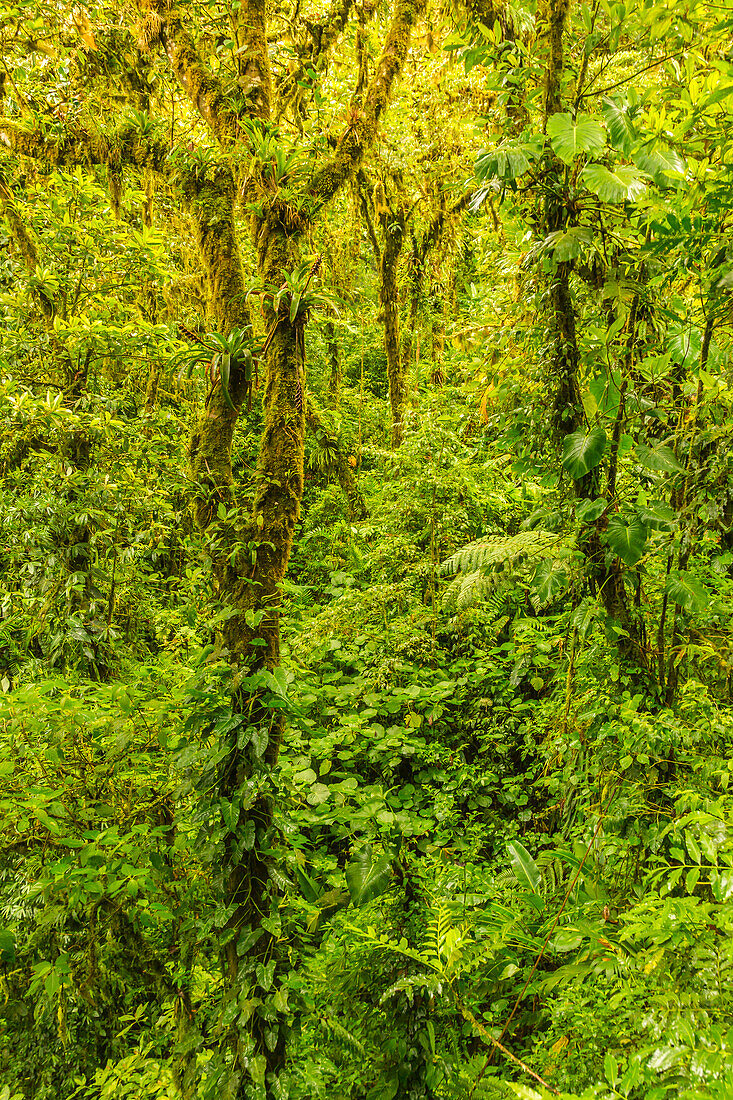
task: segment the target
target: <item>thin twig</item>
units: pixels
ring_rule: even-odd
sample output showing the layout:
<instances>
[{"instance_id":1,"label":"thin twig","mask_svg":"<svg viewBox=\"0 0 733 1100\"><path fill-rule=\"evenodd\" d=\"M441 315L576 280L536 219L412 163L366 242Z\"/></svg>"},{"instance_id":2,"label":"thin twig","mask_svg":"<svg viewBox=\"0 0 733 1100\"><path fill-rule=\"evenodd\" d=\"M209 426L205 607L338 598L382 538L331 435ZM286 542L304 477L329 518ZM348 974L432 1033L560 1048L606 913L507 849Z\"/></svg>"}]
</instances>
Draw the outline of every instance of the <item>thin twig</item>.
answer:
<instances>
[{"instance_id":1,"label":"thin twig","mask_svg":"<svg viewBox=\"0 0 733 1100\"><path fill-rule=\"evenodd\" d=\"M456 1004L465 1020L469 1023L495 1048L500 1050L505 1056L553 1094L560 1096L559 1092L504 1046L500 1041L495 1039L484 1026L463 1003L453 989ZM474 1084L474 1089L488 1064L488 1060Z\"/></svg>"}]
</instances>

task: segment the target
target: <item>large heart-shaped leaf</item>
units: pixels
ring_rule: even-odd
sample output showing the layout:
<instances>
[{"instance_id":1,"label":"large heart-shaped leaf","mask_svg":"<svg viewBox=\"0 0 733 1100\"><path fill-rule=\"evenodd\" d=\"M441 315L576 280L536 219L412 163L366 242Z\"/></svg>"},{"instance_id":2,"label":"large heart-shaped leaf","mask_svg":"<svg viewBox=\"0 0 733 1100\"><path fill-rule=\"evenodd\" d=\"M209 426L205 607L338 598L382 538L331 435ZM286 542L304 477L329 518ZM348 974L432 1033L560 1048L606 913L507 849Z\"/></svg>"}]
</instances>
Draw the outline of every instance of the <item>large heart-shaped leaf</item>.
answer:
<instances>
[{"instance_id":1,"label":"large heart-shaped leaf","mask_svg":"<svg viewBox=\"0 0 733 1100\"><path fill-rule=\"evenodd\" d=\"M580 114L574 119L570 113L556 113L551 116L547 124L547 131L553 150L564 163L569 164L580 154L598 152L606 146L606 137L602 125L588 114Z\"/></svg>"},{"instance_id":2,"label":"large heart-shaped leaf","mask_svg":"<svg viewBox=\"0 0 733 1100\"><path fill-rule=\"evenodd\" d=\"M615 554L628 566L633 566L641 559L645 550L647 535L647 527L637 515L628 516L614 515L609 520L606 535L608 543Z\"/></svg>"},{"instance_id":3,"label":"large heart-shaped leaf","mask_svg":"<svg viewBox=\"0 0 733 1100\"><path fill-rule=\"evenodd\" d=\"M523 845L516 840L510 840L507 845L507 849L514 873L519 883L535 893L539 893L539 887L541 879L540 871L532 857Z\"/></svg>"},{"instance_id":4,"label":"large heart-shaped leaf","mask_svg":"<svg viewBox=\"0 0 733 1100\"><path fill-rule=\"evenodd\" d=\"M600 463L606 448L607 438L605 430L601 427L597 427L586 433L581 429L565 437L563 444L563 454L562 465L571 475L574 479L578 480Z\"/></svg>"},{"instance_id":5,"label":"large heart-shaped leaf","mask_svg":"<svg viewBox=\"0 0 733 1100\"><path fill-rule=\"evenodd\" d=\"M709 595L702 582L692 577L686 572L670 573L667 579L666 588L667 594L674 602L687 611L696 612L704 609L709 602Z\"/></svg>"},{"instance_id":6,"label":"large heart-shaped leaf","mask_svg":"<svg viewBox=\"0 0 733 1100\"><path fill-rule=\"evenodd\" d=\"M605 202L616 203L635 200L643 194L646 188L646 183L632 166L619 166L613 171L602 165L596 164L590 164L585 167L580 177L585 186Z\"/></svg>"},{"instance_id":7,"label":"large heart-shaped leaf","mask_svg":"<svg viewBox=\"0 0 733 1100\"><path fill-rule=\"evenodd\" d=\"M640 465L645 468L655 472L670 473L684 472L684 468L680 463L669 446L659 445L651 448L643 444L637 444L635 448L635 454Z\"/></svg>"},{"instance_id":8,"label":"large heart-shaped leaf","mask_svg":"<svg viewBox=\"0 0 733 1100\"><path fill-rule=\"evenodd\" d=\"M392 873L391 859L384 854L375 858L371 845L367 844L354 855L347 865L345 871L346 880L353 905L361 907L381 894L388 888Z\"/></svg>"}]
</instances>

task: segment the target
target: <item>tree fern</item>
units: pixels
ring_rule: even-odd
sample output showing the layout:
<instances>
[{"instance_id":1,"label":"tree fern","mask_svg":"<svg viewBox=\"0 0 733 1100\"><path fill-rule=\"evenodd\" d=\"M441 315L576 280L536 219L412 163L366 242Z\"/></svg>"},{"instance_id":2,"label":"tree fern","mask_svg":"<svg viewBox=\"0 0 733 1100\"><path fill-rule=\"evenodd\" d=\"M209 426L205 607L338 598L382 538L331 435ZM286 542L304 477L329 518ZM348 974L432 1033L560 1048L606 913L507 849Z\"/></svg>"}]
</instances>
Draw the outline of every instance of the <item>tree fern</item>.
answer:
<instances>
[{"instance_id":1,"label":"tree fern","mask_svg":"<svg viewBox=\"0 0 733 1100\"><path fill-rule=\"evenodd\" d=\"M493 535L468 544L457 551L440 566L440 573L454 577L443 596L443 604L446 609L459 611L499 594L506 585L509 574L525 563L533 563L554 553L561 541L561 535L541 529L522 531L512 536L502 535ZM495 614L502 614L504 598L495 600Z\"/></svg>"}]
</instances>

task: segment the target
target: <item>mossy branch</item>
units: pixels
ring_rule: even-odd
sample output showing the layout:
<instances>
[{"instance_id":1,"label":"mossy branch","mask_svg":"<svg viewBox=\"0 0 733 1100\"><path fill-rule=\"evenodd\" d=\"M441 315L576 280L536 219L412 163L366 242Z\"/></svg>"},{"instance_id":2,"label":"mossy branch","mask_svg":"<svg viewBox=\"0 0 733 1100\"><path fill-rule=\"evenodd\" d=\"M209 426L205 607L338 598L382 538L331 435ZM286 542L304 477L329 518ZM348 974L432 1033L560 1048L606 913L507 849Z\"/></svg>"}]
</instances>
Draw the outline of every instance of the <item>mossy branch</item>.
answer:
<instances>
[{"instance_id":1,"label":"mossy branch","mask_svg":"<svg viewBox=\"0 0 733 1100\"><path fill-rule=\"evenodd\" d=\"M325 67L331 49L343 31L353 6L353 0L332 0L330 8L321 21L313 23L305 22L308 33L308 40L297 50L298 64L281 83L277 113L277 119L281 118L299 85L306 75L309 68L321 69Z\"/></svg>"},{"instance_id":2,"label":"mossy branch","mask_svg":"<svg viewBox=\"0 0 733 1100\"><path fill-rule=\"evenodd\" d=\"M188 28L190 21L190 9L185 5L169 5L158 0L155 10L159 23L158 36L167 56L172 70L192 105L209 127L213 135L222 146L232 145L239 134L241 113L232 109L220 82L200 58L194 39ZM271 85L265 26L264 0L245 0L240 9L240 29L244 37L244 71L242 78L249 107L243 113L253 117L268 118L270 113Z\"/></svg>"},{"instance_id":3,"label":"mossy branch","mask_svg":"<svg viewBox=\"0 0 733 1100\"><path fill-rule=\"evenodd\" d=\"M65 124L56 128L54 133L47 134L38 129L30 128L0 117L0 144L17 155L24 156L58 167L99 164L119 168L123 164L164 174L169 172L167 161L169 149L166 143L152 135L142 135L133 121L126 121L119 127L107 133L92 130L81 124Z\"/></svg>"},{"instance_id":4,"label":"mossy branch","mask_svg":"<svg viewBox=\"0 0 733 1100\"><path fill-rule=\"evenodd\" d=\"M359 109L357 104L352 104L352 118L333 156L316 174L309 187L310 194L321 205L328 202L359 167L367 150L375 140L378 124L388 104L393 87L407 57L412 31L426 4L426 0L396 0L392 21L382 52L364 99L363 107Z\"/></svg>"}]
</instances>

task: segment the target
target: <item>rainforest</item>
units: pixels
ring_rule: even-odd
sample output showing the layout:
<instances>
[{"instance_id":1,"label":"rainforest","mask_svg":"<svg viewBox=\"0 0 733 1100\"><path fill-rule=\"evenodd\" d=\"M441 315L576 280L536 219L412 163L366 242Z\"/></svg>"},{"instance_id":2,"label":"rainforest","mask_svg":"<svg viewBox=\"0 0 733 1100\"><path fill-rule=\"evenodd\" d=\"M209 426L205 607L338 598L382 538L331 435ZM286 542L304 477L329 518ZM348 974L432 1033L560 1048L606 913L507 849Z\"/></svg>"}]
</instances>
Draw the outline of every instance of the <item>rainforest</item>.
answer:
<instances>
[{"instance_id":1,"label":"rainforest","mask_svg":"<svg viewBox=\"0 0 733 1100\"><path fill-rule=\"evenodd\" d=\"M0 12L0 1100L729 1100L733 1098L733 18L727 2L685 0L20 0Z\"/></svg>"}]
</instances>

